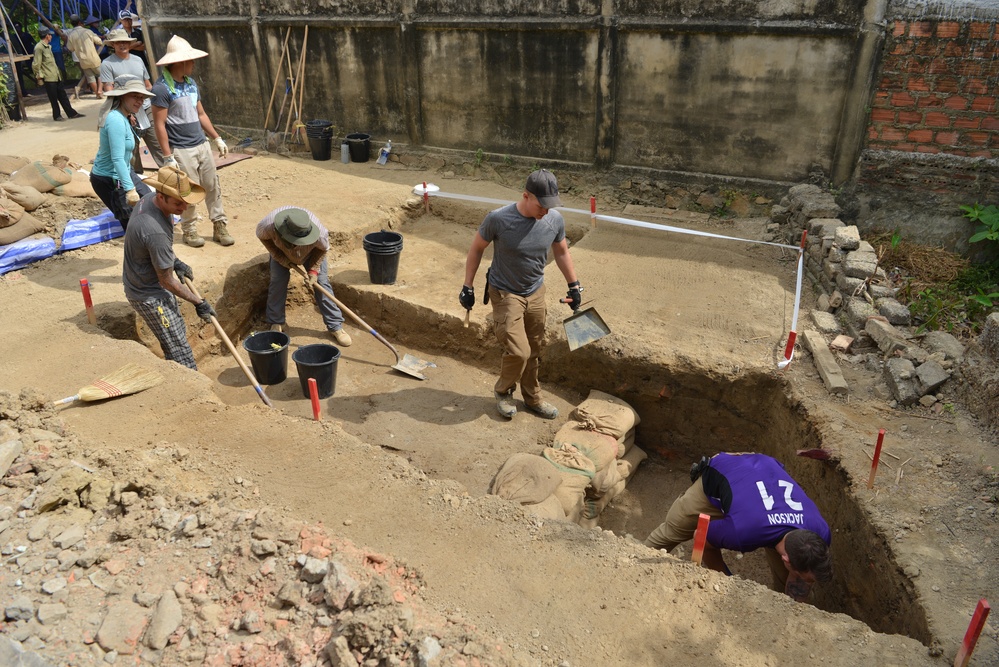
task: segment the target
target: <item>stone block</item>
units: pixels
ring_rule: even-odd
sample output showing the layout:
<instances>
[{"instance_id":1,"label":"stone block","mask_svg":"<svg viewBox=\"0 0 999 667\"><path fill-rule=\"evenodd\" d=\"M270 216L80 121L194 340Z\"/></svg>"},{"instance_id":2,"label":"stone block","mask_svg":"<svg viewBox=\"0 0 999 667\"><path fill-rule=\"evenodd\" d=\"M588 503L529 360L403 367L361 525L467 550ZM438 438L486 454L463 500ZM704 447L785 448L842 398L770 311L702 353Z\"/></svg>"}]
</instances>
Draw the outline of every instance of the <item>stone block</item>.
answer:
<instances>
[{"instance_id":1,"label":"stone block","mask_svg":"<svg viewBox=\"0 0 999 667\"><path fill-rule=\"evenodd\" d=\"M117 651L118 654L131 655L136 652L140 638L144 632L148 619L147 612L139 605L130 601L112 603L96 635L96 642L106 651Z\"/></svg>"},{"instance_id":2,"label":"stone block","mask_svg":"<svg viewBox=\"0 0 999 667\"><path fill-rule=\"evenodd\" d=\"M806 330L801 333L805 348L812 354L813 362L829 392L833 394L846 394L849 390L848 385L833 355L829 350L823 336L816 331Z\"/></svg>"},{"instance_id":3,"label":"stone block","mask_svg":"<svg viewBox=\"0 0 999 667\"><path fill-rule=\"evenodd\" d=\"M868 319L864 327L865 332L875 341L881 351L888 355L893 354L897 351L907 349L908 343L903 334L888 323L878 319Z\"/></svg>"},{"instance_id":4,"label":"stone block","mask_svg":"<svg viewBox=\"0 0 999 667\"><path fill-rule=\"evenodd\" d=\"M771 210L770 219L776 223L783 224L787 223L789 218L789 211L786 206L774 205Z\"/></svg>"},{"instance_id":5,"label":"stone block","mask_svg":"<svg viewBox=\"0 0 999 667\"><path fill-rule=\"evenodd\" d=\"M933 392L942 385L950 378L950 374L936 361L930 360L923 363L916 368L916 374L921 384L923 394Z\"/></svg>"},{"instance_id":6,"label":"stone block","mask_svg":"<svg viewBox=\"0 0 999 667\"><path fill-rule=\"evenodd\" d=\"M879 284L873 281L868 287L868 291L874 299L883 298L895 298L897 293L896 289L887 285Z\"/></svg>"},{"instance_id":7,"label":"stone block","mask_svg":"<svg viewBox=\"0 0 999 667\"><path fill-rule=\"evenodd\" d=\"M816 218L837 218L841 211L841 207L836 203L834 198L829 194L824 192L817 196L809 198L803 202L800 211L801 215L809 220Z\"/></svg>"},{"instance_id":8,"label":"stone block","mask_svg":"<svg viewBox=\"0 0 999 667\"><path fill-rule=\"evenodd\" d=\"M812 319L815 324L817 329L820 333L834 335L840 333L841 328L834 315L828 312L820 310L816 310L811 312Z\"/></svg>"},{"instance_id":9,"label":"stone block","mask_svg":"<svg viewBox=\"0 0 999 667\"><path fill-rule=\"evenodd\" d=\"M866 252L875 253L875 250L871 244L867 241L861 240L858 246L857 250L862 252Z\"/></svg>"},{"instance_id":10,"label":"stone block","mask_svg":"<svg viewBox=\"0 0 999 667\"><path fill-rule=\"evenodd\" d=\"M907 406L916 403L922 395L913 364L906 359L898 358L888 359L884 366L883 377L894 399L901 405Z\"/></svg>"},{"instance_id":11,"label":"stone block","mask_svg":"<svg viewBox=\"0 0 999 667\"><path fill-rule=\"evenodd\" d=\"M840 290L844 297L853 295L864 282L864 280L848 276L842 272L836 277L836 284L838 289Z\"/></svg>"},{"instance_id":12,"label":"stone block","mask_svg":"<svg viewBox=\"0 0 999 667\"><path fill-rule=\"evenodd\" d=\"M823 272L830 280L834 280L841 272L841 263L828 261L823 263Z\"/></svg>"},{"instance_id":13,"label":"stone block","mask_svg":"<svg viewBox=\"0 0 999 667\"><path fill-rule=\"evenodd\" d=\"M946 359L959 360L963 359L965 349L962 343L952 335L948 333L940 331L931 331L926 334L923 339L923 344L932 352L943 352Z\"/></svg>"},{"instance_id":14,"label":"stone block","mask_svg":"<svg viewBox=\"0 0 999 667\"><path fill-rule=\"evenodd\" d=\"M878 266L876 254L870 253L865 253L858 251L854 251L849 253L843 263L843 272L850 277L865 279L873 275L883 278L885 277L884 271Z\"/></svg>"},{"instance_id":15,"label":"stone block","mask_svg":"<svg viewBox=\"0 0 999 667\"><path fill-rule=\"evenodd\" d=\"M852 337L840 334L836 336L830 344L830 349L847 353L849 352L854 342Z\"/></svg>"},{"instance_id":16,"label":"stone block","mask_svg":"<svg viewBox=\"0 0 999 667\"><path fill-rule=\"evenodd\" d=\"M987 317L983 328L978 340L981 347L994 361L999 362L999 312L993 312Z\"/></svg>"},{"instance_id":17,"label":"stone block","mask_svg":"<svg viewBox=\"0 0 999 667\"><path fill-rule=\"evenodd\" d=\"M810 236L820 239L828 235L832 235L838 227L844 227L844 223L838 219L832 218L813 218L808 221L807 229Z\"/></svg>"},{"instance_id":18,"label":"stone block","mask_svg":"<svg viewBox=\"0 0 999 667\"><path fill-rule=\"evenodd\" d=\"M830 305L829 296L826 293L820 294L816 301L817 309L824 312L828 312L831 310Z\"/></svg>"},{"instance_id":19,"label":"stone block","mask_svg":"<svg viewBox=\"0 0 999 667\"><path fill-rule=\"evenodd\" d=\"M911 320L911 314L908 308L892 298L879 298L875 300L875 306L880 314L887 318L890 324L898 326L906 326L910 324Z\"/></svg>"},{"instance_id":20,"label":"stone block","mask_svg":"<svg viewBox=\"0 0 999 667\"><path fill-rule=\"evenodd\" d=\"M0 478L4 477L12 464L21 453L24 448L20 439L12 439L0 444Z\"/></svg>"},{"instance_id":21,"label":"stone block","mask_svg":"<svg viewBox=\"0 0 999 667\"><path fill-rule=\"evenodd\" d=\"M850 297L847 301L846 310L848 319L856 325L860 329L864 329L869 318L878 316L872 305L860 297Z\"/></svg>"},{"instance_id":22,"label":"stone block","mask_svg":"<svg viewBox=\"0 0 999 667\"><path fill-rule=\"evenodd\" d=\"M858 228L854 225L838 227L835 231L835 245L842 250L850 251L855 250L860 246L861 239Z\"/></svg>"},{"instance_id":23,"label":"stone block","mask_svg":"<svg viewBox=\"0 0 999 667\"><path fill-rule=\"evenodd\" d=\"M830 295L829 300L829 305L831 309L836 309L842 306L844 301L842 293L838 290L834 290Z\"/></svg>"},{"instance_id":24,"label":"stone block","mask_svg":"<svg viewBox=\"0 0 999 667\"><path fill-rule=\"evenodd\" d=\"M841 262L845 260L848 253L834 246L830 250L826 257L830 261Z\"/></svg>"}]
</instances>

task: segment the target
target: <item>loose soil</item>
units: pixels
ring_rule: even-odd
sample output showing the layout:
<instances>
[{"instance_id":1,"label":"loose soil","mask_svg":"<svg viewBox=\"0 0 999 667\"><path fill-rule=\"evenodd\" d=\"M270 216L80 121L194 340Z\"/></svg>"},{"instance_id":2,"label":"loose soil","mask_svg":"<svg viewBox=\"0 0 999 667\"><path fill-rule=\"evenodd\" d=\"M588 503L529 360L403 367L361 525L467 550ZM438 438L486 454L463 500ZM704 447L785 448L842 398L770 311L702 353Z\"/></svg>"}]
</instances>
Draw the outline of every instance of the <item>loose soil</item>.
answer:
<instances>
[{"instance_id":1,"label":"loose soil","mask_svg":"<svg viewBox=\"0 0 999 667\"><path fill-rule=\"evenodd\" d=\"M82 441L78 462L96 468L117 466L117 477L149 477L148 456L164 448L184 448L184 465L157 479L158 494L213 493L324 528L335 540L389 555L420 573L420 601L442 618L459 618L508 654L538 665L783 664L941 664L952 661L978 598L998 599L995 485L996 443L944 388L952 412L889 409L878 374L863 357L840 361L852 391L847 399L830 397L804 351L783 375L774 371L793 306L795 255L783 249L621 227L568 215L575 262L586 292L614 333L571 354L560 335L562 277L549 267L549 350L541 380L562 415L552 423L523 412L509 423L495 415L491 388L499 361L485 309L477 305L466 329L457 303L465 252L481 216L494 205L435 199L429 216L409 190L424 179L449 192L513 201L526 171L421 155L387 165L314 162L306 156L259 155L219 171L235 246L176 247L236 343L263 323L264 255L252 229L274 207L294 203L315 211L331 231L330 273L337 296L400 349L435 363L424 382L390 370L392 352L348 320L354 344L341 352L334 396L322 402L323 420L315 423L291 363L287 381L266 389L277 410L264 408L212 330L184 308L199 358L199 374L154 358L160 351L131 341L133 321L120 285L120 241L83 248L0 277L0 331L5 342L0 387L16 394L27 386L58 399L130 360L163 373L166 382L142 394L59 410L62 423ZM780 458L840 527L833 540L838 582L815 605L862 618L885 635L851 617L792 602L753 580L767 581L755 556L728 559L739 576L728 578L640 546L681 490L692 459L724 449L765 451ZM594 386L627 399L644 415L637 442L652 455L604 516L601 531L537 520L486 495L491 477L511 453L539 451ZM84 97L82 122L36 120L3 131L3 152L43 159L58 152L86 165L96 151L96 103ZM360 240L365 233L392 227L406 238L396 285L370 285ZM610 175L572 173L565 203L584 210L593 191L612 214L628 203L656 204L607 185ZM288 317L293 347L327 340L318 314L301 286L291 289ZM746 217L684 224L707 232L761 239L767 219ZM145 589L160 592L178 584L179 571L169 558L148 559ZM985 628L971 664L999 662L999 638L994 621ZM885 461L873 491L865 487L877 429L888 431ZM100 326L88 325L77 284L86 275L92 286ZM817 445L835 452L830 463L794 457L794 450ZM805 288L802 324L814 298Z\"/></svg>"}]
</instances>

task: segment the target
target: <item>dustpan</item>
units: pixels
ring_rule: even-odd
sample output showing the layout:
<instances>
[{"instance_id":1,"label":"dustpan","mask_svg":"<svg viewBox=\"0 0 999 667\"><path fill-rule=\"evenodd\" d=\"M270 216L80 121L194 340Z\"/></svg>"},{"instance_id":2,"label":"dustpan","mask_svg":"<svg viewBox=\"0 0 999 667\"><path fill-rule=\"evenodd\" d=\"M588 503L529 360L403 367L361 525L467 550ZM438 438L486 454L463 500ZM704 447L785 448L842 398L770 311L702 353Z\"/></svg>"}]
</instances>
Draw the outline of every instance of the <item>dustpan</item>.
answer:
<instances>
[{"instance_id":1,"label":"dustpan","mask_svg":"<svg viewBox=\"0 0 999 667\"><path fill-rule=\"evenodd\" d=\"M563 322L565 332L570 352L597 340L612 332L594 307L590 307L578 311Z\"/></svg>"}]
</instances>

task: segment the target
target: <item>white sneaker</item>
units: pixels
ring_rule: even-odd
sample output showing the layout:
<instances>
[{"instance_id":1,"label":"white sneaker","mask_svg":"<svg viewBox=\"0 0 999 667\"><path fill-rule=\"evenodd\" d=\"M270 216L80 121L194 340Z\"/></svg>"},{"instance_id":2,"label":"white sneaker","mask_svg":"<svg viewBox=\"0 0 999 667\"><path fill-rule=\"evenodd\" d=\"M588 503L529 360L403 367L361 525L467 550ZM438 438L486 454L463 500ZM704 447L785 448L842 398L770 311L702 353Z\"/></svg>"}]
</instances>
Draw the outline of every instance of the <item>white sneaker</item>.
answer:
<instances>
[{"instance_id":1,"label":"white sneaker","mask_svg":"<svg viewBox=\"0 0 999 667\"><path fill-rule=\"evenodd\" d=\"M352 340L348 333L342 329L332 330L329 333L333 340L341 347L347 347L352 344Z\"/></svg>"}]
</instances>

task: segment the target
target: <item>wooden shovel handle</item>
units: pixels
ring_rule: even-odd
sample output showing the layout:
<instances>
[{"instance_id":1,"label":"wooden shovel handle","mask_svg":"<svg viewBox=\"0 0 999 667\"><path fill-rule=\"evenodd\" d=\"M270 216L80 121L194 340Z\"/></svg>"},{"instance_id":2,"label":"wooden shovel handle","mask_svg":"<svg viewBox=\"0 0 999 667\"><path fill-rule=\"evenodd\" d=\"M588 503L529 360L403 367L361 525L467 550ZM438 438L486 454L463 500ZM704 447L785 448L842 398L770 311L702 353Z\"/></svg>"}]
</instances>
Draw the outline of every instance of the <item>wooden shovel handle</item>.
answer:
<instances>
[{"instance_id":1,"label":"wooden shovel handle","mask_svg":"<svg viewBox=\"0 0 999 667\"><path fill-rule=\"evenodd\" d=\"M267 407L273 408L272 404L255 378L252 372L246 365L239 355L236 349L216 318L212 315L210 318L217 332L224 342L257 393ZM185 276L183 280L186 285L194 294L196 298L203 299L189 278Z\"/></svg>"}]
</instances>

